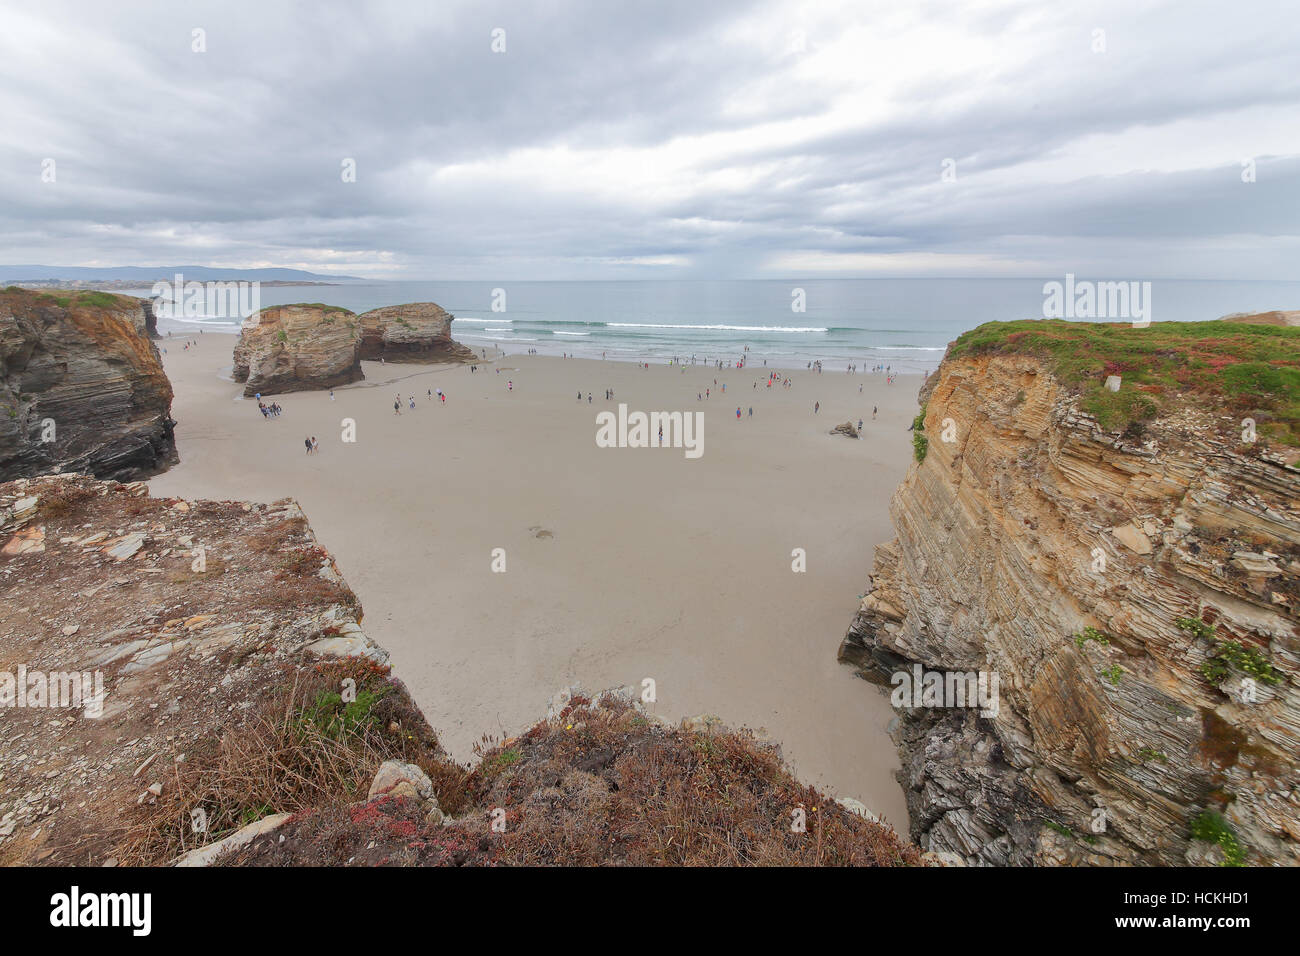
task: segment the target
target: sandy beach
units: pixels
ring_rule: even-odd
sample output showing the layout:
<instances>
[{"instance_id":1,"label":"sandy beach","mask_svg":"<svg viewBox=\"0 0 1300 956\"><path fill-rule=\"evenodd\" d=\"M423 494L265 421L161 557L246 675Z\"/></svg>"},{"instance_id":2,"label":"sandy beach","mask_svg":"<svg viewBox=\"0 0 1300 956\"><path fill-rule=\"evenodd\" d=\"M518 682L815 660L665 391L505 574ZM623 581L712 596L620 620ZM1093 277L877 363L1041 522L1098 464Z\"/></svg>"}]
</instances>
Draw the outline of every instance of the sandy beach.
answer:
<instances>
[{"instance_id":1,"label":"sandy beach","mask_svg":"<svg viewBox=\"0 0 1300 956\"><path fill-rule=\"evenodd\" d=\"M676 367L510 355L478 369L364 362L366 381L334 391L279 394L282 416L267 421L227 376L235 335L206 334L187 352L178 337L164 341L181 463L150 482L153 494L266 501L295 497L363 603L367 633L391 652L393 665L453 755L465 761L482 735L511 736L531 724L554 692L576 682L589 689L656 681L656 712L673 720L708 711L732 725L766 729L801 776L839 796L854 796L905 832L906 820L894 749L884 730L893 715L886 697L835 662L836 650L867 583L873 546L892 536L887 501L908 466L918 376L903 376L888 386L883 375L786 371L793 387L765 387L767 370ZM622 403L632 410L704 412L703 454L693 461L679 448L599 448L595 415ZM827 434L835 424L865 420L863 441ZM806 552L806 573L792 572L792 550ZM343 442L342 419L354 419L356 442ZM493 549L505 549L506 572L493 572ZM319 453L305 455L306 436L318 438Z\"/></svg>"}]
</instances>

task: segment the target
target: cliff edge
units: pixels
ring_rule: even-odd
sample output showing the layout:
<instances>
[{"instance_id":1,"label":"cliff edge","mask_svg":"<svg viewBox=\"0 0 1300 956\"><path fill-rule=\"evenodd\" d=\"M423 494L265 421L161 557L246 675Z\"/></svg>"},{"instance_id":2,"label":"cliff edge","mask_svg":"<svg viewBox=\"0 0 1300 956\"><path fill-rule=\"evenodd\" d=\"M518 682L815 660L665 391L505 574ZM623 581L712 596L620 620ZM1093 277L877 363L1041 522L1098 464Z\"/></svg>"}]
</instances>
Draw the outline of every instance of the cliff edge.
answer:
<instances>
[{"instance_id":1,"label":"cliff edge","mask_svg":"<svg viewBox=\"0 0 1300 956\"><path fill-rule=\"evenodd\" d=\"M838 802L793 778L776 747L705 715L674 725L643 710L629 687L592 695L572 687L555 695L540 722L512 739L483 741L481 759L468 768L450 760L381 649L366 636L360 604L292 499L264 504L151 498L144 483L122 484L77 476L48 476L0 485L0 865L625 865L917 865L921 853L851 800Z\"/></svg>"},{"instance_id":2,"label":"cliff edge","mask_svg":"<svg viewBox=\"0 0 1300 956\"><path fill-rule=\"evenodd\" d=\"M86 471L105 478L132 480L159 472L177 459L170 411L173 392L151 338L154 319L148 302L132 297L90 291L55 295L9 287L0 293L0 480L58 471Z\"/></svg>"},{"instance_id":3,"label":"cliff edge","mask_svg":"<svg viewBox=\"0 0 1300 956\"><path fill-rule=\"evenodd\" d=\"M958 338L923 388L914 439L916 461L890 503L898 538L877 548L870 587L839 654L894 694L912 836L924 850L954 853L975 864L1299 864L1300 848L1300 473L1293 467L1300 438L1300 328L1221 322L1128 326L1032 321L988 324ZM982 673L994 693L984 707L951 698L952 675ZM917 683L933 692L918 698L904 692Z\"/></svg>"}]
</instances>

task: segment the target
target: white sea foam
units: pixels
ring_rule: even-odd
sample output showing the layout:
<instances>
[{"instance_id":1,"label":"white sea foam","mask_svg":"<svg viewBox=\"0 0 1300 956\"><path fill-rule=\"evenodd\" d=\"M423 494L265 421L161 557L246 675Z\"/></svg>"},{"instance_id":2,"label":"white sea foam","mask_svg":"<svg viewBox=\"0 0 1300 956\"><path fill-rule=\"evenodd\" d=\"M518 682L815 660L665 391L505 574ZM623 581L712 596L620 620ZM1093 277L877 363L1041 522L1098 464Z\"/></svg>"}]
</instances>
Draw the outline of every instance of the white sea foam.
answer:
<instances>
[{"instance_id":1,"label":"white sea foam","mask_svg":"<svg viewBox=\"0 0 1300 956\"><path fill-rule=\"evenodd\" d=\"M609 322L607 327L618 328L643 328L689 330L728 331L737 331L763 333L823 333L829 331L824 327L785 327L763 326L745 326L718 324L689 324L623 323Z\"/></svg>"}]
</instances>

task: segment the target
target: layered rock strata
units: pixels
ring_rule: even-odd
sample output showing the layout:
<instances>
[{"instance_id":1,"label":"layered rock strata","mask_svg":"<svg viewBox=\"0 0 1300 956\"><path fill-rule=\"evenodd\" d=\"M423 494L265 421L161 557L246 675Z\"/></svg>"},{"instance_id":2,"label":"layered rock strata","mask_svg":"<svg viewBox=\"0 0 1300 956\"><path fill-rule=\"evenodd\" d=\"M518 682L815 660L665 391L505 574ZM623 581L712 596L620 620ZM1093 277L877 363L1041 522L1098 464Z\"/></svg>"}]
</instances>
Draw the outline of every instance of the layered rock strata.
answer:
<instances>
[{"instance_id":1,"label":"layered rock strata","mask_svg":"<svg viewBox=\"0 0 1300 956\"><path fill-rule=\"evenodd\" d=\"M473 361L476 357L473 351L451 339L451 325L454 317L435 303L424 302L388 306L366 312L359 317L361 328L360 358L368 360L403 361L415 362Z\"/></svg>"},{"instance_id":2,"label":"layered rock strata","mask_svg":"<svg viewBox=\"0 0 1300 956\"><path fill-rule=\"evenodd\" d=\"M839 653L896 694L921 673L998 675L996 706L981 710L938 696L939 706L902 706L896 732L913 837L923 849L958 855L972 864L1069 864L1300 863L1300 474L1260 444L1245 443L1241 421L1203 404L1146 425L1137 438L1104 431L1039 357L1012 354L948 357L922 388L923 428L915 463L890 503L898 538L877 548L871 584Z\"/></svg>"},{"instance_id":3,"label":"layered rock strata","mask_svg":"<svg viewBox=\"0 0 1300 956\"><path fill-rule=\"evenodd\" d=\"M233 356L233 377L245 383L245 397L332 388L360 380L364 377L360 363L360 324L356 315L348 310L320 304L297 304L264 308L245 320Z\"/></svg>"},{"instance_id":4,"label":"layered rock strata","mask_svg":"<svg viewBox=\"0 0 1300 956\"><path fill-rule=\"evenodd\" d=\"M157 350L150 339L152 312L143 300L97 292L55 295L10 288L0 293L0 480L59 471L86 471L105 478L134 479L155 473L176 460L171 411L172 391Z\"/></svg>"}]
</instances>

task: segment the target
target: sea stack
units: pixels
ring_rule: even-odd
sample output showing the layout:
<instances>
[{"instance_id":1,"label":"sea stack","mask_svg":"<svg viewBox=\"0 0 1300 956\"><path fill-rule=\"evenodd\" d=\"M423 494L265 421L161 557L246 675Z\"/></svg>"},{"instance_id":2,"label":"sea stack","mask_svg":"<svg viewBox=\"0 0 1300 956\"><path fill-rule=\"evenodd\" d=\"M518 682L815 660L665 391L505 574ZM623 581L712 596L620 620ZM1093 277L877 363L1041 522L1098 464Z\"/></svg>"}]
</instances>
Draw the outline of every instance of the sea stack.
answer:
<instances>
[{"instance_id":1,"label":"sea stack","mask_svg":"<svg viewBox=\"0 0 1300 956\"><path fill-rule=\"evenodd\" d=\"M356 315L349 310L321 304L292 304L265 308L245 320L233 358L233 374L236 380L246 382L245 397L332 388L360 380L363 376L359 358L360 324Z\"/></svg>"},{"instance_id":2,"label":"sea stack","mask_svg":"<svg viewBox=\"0 0 1300 956\"><path fill-rule=\"evenodd\" d=\"M136 480L161 471L176 460L171 413L172 389L150 337L152 313L141 299L99 292L42 293L11 287L0 293L0 480L59 472L86 472L105 479Z\"/></svg>"},{"instance_id":3,"label":"sea stack","mask_svg":"<svg viewBox=\"0 0 1300 956\"><path fill-rule=\"evenodd\" d=\"M451 340L451 326L454 316L435 303L422 302L388 306L366 312L360 316L361 332L361 359L415 362L472 361L476 357L472 350Z\"/></svg>"}]
</instances>

